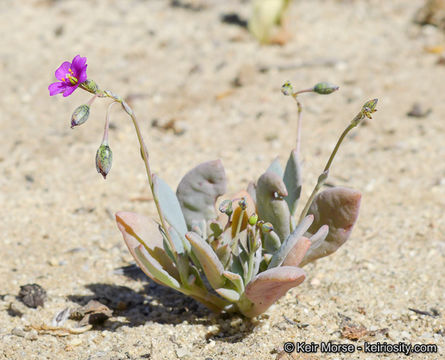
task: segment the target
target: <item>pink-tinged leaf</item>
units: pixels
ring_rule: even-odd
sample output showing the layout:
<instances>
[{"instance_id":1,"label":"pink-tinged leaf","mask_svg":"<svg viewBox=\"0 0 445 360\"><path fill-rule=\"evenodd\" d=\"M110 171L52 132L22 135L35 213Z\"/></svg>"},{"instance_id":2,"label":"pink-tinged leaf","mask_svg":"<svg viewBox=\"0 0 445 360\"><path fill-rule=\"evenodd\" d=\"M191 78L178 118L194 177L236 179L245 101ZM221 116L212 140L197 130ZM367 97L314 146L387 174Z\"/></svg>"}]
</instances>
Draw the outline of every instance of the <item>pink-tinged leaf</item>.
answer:
<instances>
[{"instance_id":1,"label":"pink-tinged leaf","mask_svg":"<svg viewBox=\"0 0 445 360\"><path fill-rule=\"evenodd\" d=\"M253 201L254 205L256 204L256 186L253 182L249 182L246 192L247 191Z\"/></svg>"},{"instance_id":2,"label":"pink-tinged leaf","mask_svg":"<svg viewBox=\"0 0 445 360\"><path fill-rule=\"evenodd\" d=\"M228 300L232 302L235 302L239 300L240 299L240 295L236 290L224 288L218 288L220 289L215 289L215 290L219 295Z\"/></svg>"},{"instance_id":3,"label":"pink-tinged leaf","mask_svg":"<svg viewBox=\"0 0 445 360\"><path fill-rule=\"evenodd\" d=\"M181 286L177 279L173 278L168 272L164 270L160 264L153 258L142 244L139 244L134 250L137 260L144 265L145 268L158 280L163 284L172 288L179 290Z\"/></svg>"},{"instance_id":4,"label":"pink-tinged leaf","mask_svg":"<svg viewBox=\"0 0 445 360\"><path fill-rule=\"evenodd\" d=\"M245 295L254 305L251 309L242 312L247 316L251 317L256 316L266 311L273 303L286 294L288 290L301 284L304 280L306 276L305 272L300 268L289 266L283 266L270 269L257 275L246 287Z\"/></svg>"},{"instance_id":5,"label":"pink-tinged leaf","mask_svg":"<svg viewBox=\"0 0 445 360\"><path fill-rule=\"evenodd\" d=\"M183 177L178 186L176 193L178 199L189 230L191 230L193 223L197 222L206 221L216 218L215 203L217 198L225 193L227 180L226 182L225 172L221 160L215 160L200 164L191 170Z\"/></svg>"},{"instance_id":6,"label":"pink-tinged leaf","mask_svg":"<svg viewBox=\"0 0 445 360\"><path fill-rule=\"evenodd\" d=\"M314 215L307 215L294 230L286 239L281 245L278 251L275 252L268 266L268 270L269 269L280 266L297 243L302 236L303 236L314 221Z\"/></svg>"},{"instance_id":7,"label":"pink-tinged leaf","mask_svg":"<svg viewBox=\"0 0 445 360\"><path fill-rule=\"evenodd\" d=\"M283 263L283 266L292 266L297 267L303 259L311 244L311 242L308 238L303 236L304 237L300 237L300 238L288 254Z\"/></svg>"},{"instance_id":8,"label":"pink-tinged leaf","mask_svg":"<svg viewBox=\"0 0 445 360\"><path fill-rule=\"evenodd\" d=\"M136 213L128 212L119 212L115 214L118 227L122 234L125 242L129 250L142 270L151 278L156 281L155 277L150 272L138 259L135 253L135 249L141 244L145 247L150 255L173 277L178 280L179 276L178 272L174 264L163 248L163 237L159 231L158 226L151 218Z\"/></svg>"},{"instance_id":9,"label":"pink-tinged leaf","mask_svg":"<svg viewBox=\"0 0 445 360\"><path fill-rule=\"evenodd\" d=\"M310 208L308 213L314 215L315 219L308 232L312 234L316 233L323 225L329 225L329 232L323 241L315 241L313 246L309 248L300 266L303 266L317 259L330 255L346 242L358 217L361 199L361 193L355 190L341 187L335 187L324 191L318 194L314 200Z\"/></svg>"},{"instance_id":10,"label":"pink-tinged leaf","mask_svg":"<svg viewBox=\"0 0 445 360\"><path fill-rule=\"evenodd\" d=\"M224 286L226 280L223 275L224 269L222 264L210 245L196 233L192 232L187 232L186 237L192 246L193 251L198 259L211 286L215 289L219 288Z\"/></svg>"}]
</instances>

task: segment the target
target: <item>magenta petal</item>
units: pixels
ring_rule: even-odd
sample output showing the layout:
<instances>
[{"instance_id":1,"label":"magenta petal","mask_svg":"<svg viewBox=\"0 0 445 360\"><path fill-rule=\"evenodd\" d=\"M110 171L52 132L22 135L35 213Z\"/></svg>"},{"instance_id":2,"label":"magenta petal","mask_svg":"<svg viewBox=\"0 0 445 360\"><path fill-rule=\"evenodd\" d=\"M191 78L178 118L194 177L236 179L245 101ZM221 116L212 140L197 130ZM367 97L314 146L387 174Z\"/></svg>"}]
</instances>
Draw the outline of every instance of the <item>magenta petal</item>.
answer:
<instances>
[{"instance_id":1,"label":"magenta petal","mask_svg":"<svg viewBox=\"0 0 445 360\"><path fill-rule=\"evenodd\" d=\"M61 64L61 65L55 72L55 76L58 80L62 80L62 78L65 78L71 65L72 64L66 61Z\"/></svg>"},{"instance_id":2,"label":"magenta petal","mask_svg":"<svg viewBox=\"0 0 445 360\"><path fill-rule=\"evenodd\" d=\"M48 89L50 93L50 96L52 96L60 93L65 91L67 85L62 82L56 82L49 85Z\"/></svg>"},{"instance_id":3,"label":"magenta petal","mask_svg":"<svg viewBox=\"0 0 445 360\"><path fill-rule=\"evenodd\" d=\"M73 60L71 66L72 71L73 71L75 77L79 78L79 77L81 73L84 69L86 65L87 58L85 57L80 57L80 55L77 55Z\"/></svg>"},{"instance_id":4,"label":"magenta petal","mask_svg":"<svg viewBox=\"0 0 445 360\"><path fill-rule=\"evenodd\" d=\"M74 90L76 90L78 86L79 85L75 85L73 86L68 86L65 91L64 90L63 96L66 97L72 94Z\"/></svg>"},{"instance_id":5,"label":"magenta petal","mask_svg":"<svg viewBox=\"0 0 445 360\"><path fill-rule=\"evenodd\" d=\"M79 76L78 74L78 79L79 83L82 83L87 80L87 75L86 71L87 65L85 65L80 74Z\"/></svg>"}]
</instances>

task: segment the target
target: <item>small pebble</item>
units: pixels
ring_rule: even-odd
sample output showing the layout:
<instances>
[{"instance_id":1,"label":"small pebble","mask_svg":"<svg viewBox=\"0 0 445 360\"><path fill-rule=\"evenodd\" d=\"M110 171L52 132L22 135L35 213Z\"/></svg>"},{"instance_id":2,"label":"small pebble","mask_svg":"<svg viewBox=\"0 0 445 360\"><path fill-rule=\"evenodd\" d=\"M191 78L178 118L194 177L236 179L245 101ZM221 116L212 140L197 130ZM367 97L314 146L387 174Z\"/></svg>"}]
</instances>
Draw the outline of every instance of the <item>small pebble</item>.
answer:
<instances>
[{"instance_id":1,"label":"small pebble","mask_svg":"<svg viewBox=\"0 0 445 360\"><path fill-rule=\"evenodd\" d=\"M25 337L26 335L25 331L21 328L16 327L12 329L11 334L12 334L19 337Z\"/></svg>"}]
</instances>

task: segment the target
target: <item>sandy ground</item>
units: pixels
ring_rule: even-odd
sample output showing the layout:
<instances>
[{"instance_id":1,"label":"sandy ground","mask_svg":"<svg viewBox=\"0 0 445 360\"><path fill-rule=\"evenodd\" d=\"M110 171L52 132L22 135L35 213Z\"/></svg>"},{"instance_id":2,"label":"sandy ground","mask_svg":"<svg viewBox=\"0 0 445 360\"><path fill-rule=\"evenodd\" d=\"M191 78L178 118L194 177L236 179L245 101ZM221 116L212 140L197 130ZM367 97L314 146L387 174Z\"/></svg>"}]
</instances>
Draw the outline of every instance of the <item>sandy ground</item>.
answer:
<instances>
[{"instance_id":1,"label":"sandy ground","mask_svg":"<svg viewBox=\"0 0 445 360\"><path fill-rule=\"evenodd\" d=\"M331 341L360 345L371 342L438 344L440 353L411 355L416 359L439 359L445 357L445 191L444 92L445 66L437 64L445 40L443 32L431 26L421 27L411 21L423 0L363 1L297 0L289 12L289 29L294 38L284 46L259 46L242 27L221 23L221 15L234 12L245 18L249 13L248 1L193 1L191 7L171 6L170 1L64 0L0 0L0 70L2 86L0 101L0 245L0 359L340 359L407 358L400 354L320 354L289 356L281 352L284 341L326 342ZM368 99L380 98L374 119L355 131L343 145L331 171L330 183L360 189L363 193L361 215L348 243L334 255L307 266L308 279L253 322L234 315L214 315L196 302L137 276L118 275L115 270L132 262L111 215L120 209L154 215L132 124L121 110L112 110L111 146L114 152L114 167L105 182L95 171L94 156L101 139L107 101L95 102L88 123L72 131L69 126L71 111L89 98L79 90L68 98L48 96L47 86L54 81L53 73L63 60L70 60L77 54L88 57L88 73L101 87L129 97L146 134L153 169L174 187L186 171L202 161L221 158L226 168L230 192L235 192L260 175L277 154L284 162L295 142L296 105L278 91L285 80L291 80L297 88L306 88L323 79L340 85L340 91L328 97L308 95L301 99L305 108L303 129L304 197L308 196L340 132ZM56 312L83 304L96 298L115 312L103 325L78 335L61 336L28 329L50 324ZM21 285L38 282L48 293L44 308L30 309L16 299ZM370 332L358 342L344 338L344 324L363 326ZM173 119L182 135L150 125L155 119L162 125ZM421 118L406 116L415 102L431 113ZM241 87L232 85L237 76ZM71 319L64 326L77 326ZM409 309L427 312L424 316Z\"/></svg>"}]
</instances>

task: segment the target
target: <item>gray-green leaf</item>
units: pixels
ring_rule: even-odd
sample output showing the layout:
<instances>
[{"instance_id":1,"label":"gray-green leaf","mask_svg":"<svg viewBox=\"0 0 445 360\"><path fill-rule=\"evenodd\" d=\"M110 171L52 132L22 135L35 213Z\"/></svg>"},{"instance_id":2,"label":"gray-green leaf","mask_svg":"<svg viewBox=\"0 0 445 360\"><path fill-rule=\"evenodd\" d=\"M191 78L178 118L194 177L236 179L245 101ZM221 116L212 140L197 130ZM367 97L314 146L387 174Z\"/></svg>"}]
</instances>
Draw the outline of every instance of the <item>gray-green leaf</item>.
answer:
<instances>
[{"instance_id":1,"label":"gray-green leaf","mask_svg":"<svg viewBox=\"0 0 445 360\"><path fill-rule=\"evenodd\" d=\"M221 160L215 160L200 164L191 170L183 177L178 186L176 193L178 199L189 230L194 222L199 222L203 220L207 221L217 217L215 210L215 203L217 198L225 193L227 183L224 169Z\"/></svg>"},{"instance_id":2,"label":"gray-green leaf","mask_svg":"<svg viewBox=\"0 0 445 360\"><path fill-rule=\"evenodd\" d=\"M300 197L302 185L300 164L298 158L296 150L292 150L289 158L287 162L283 177L283 180L285 184L288 194L285 198L292 216L294 214L297 207L298 201Z\"/></svg>"}]
</instances>

